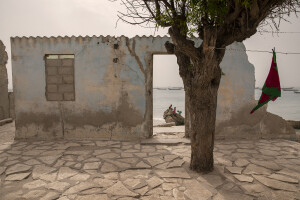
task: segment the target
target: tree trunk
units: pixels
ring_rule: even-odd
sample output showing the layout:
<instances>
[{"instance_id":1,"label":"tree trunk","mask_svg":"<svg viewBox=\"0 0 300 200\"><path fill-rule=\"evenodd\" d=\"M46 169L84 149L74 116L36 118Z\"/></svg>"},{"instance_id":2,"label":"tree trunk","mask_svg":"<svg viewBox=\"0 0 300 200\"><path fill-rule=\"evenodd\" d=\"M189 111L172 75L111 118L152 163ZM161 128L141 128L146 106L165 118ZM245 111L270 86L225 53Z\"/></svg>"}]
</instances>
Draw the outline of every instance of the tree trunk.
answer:
<instances>
[{"instance_id":1,"label":"tree trunk","mask_svg":"<svg viewBox=\"0 0 300 200\"><path fill-rule=\"evenodd\" d=\"M204 56L198 60L201 62L193 62L195 66L194 67L202 70L196 70L192 79L184 81L184 83L189 82L189 86L186 85L187 90L186 90L189 101L189 108L191 128L189 132L191 140L191 159L190 168L195 171L205 173L213 170L213 154L215 134L216 111L217 107L217 98L221 75L221 70L219 66L220 62L224 56L224 52L213 52L211 53L203 51Z\"/></svg>"},{"instance_id":2,"label":"tree trunk","mask_svg":"<svg viewBox=\"0 0 300 200\"><path fill-rule=\"evenodd\" d=\"M187 107L188 118L186 126L190 123L188 127L188 133L191 140L191 157L190 168L195 171L205 173L209 172L213 170L213 155L215 132L216 111L217 105L217 95L221 77L221 70L219 65L223 58L226 50L220 49L215 49L217 42L217 32L213 29L208 29L204 30L204 40L199 48L194 47L194 43L182 36L178 28L173 27L169 29L169 33L173 40L174 44L168 43L165 44L166 48L169 53L175 53L179 67L179 73L183 80L186 96L188 106Z\"/></svg>"},{"instance_id":3,"label":"tree trunk","mask_svg":"<svg viewBox=\"0 0 300 200\"><path fill-rule=\"evenodd\" d=\"M191 125L190 119L189 104L189 97L186 91L185 92L185 137L188 138L190 137L190 133Z\"/></svg>"},{"instance_id":4,"label":"tree trunk","mask_svg":"<svg viewBox=\"0 0 300 200\"><path fill-rule=\"evenodd\" d=\"M191 159L190 168L198 172L209 172L213 170L213 155L215 132L216 111L217 105L217 91L218 87L214 86L210 86L206 88L202 88L195 84L195 88L191 90L188 95L190 99L190 114L191 128L190 132L191 144Z\"/></svg>"}]
</instances>

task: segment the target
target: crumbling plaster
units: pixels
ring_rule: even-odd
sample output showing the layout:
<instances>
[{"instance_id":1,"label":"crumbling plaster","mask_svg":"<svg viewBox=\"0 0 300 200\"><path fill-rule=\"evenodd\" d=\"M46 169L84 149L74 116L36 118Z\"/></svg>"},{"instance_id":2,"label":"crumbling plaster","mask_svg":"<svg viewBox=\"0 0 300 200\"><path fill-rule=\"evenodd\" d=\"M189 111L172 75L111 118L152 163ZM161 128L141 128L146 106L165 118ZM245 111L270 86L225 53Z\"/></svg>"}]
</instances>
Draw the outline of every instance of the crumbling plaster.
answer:
<instances>
[{"instance_id":1,"label":"crumbling plaster","mask_svg":"<svg viewBox=\"0 0 300 200\"><path fill-rule=\"evenodd\" d=\"M0 120L2 120L8 118L9 118L10 114L9 109L8 87L8 81L6 65L8 58L7 52L5 51L5 47L2 41L0 39Z\"/></svg>"},{"instance_id":2,"label":"crumbling plaster","mask_svg":"<svg viewBox=\"0 0 300 200\"><path fill-rule=\"evenodd\" d=\"M153 54L167 54L164 45L166 41L170 41L170 37L140 37L128 38L124 36L118 37L95 37L73 37L33 37L11 38L12 52L12 63L15 103L16 125L16 138L43 138L47 139L62 138L91 138L124 139L143 138L152 136L153 116ZM217 124L223 121L229 120L237 109L254 99L254 67L250 64L244 51L234 52L227 51L221 65L222 69L226 75L222 79L219 91L217 115ZM45 92L45 63L44 58L45 54L75 54L75 101L62 102L52 102L46 101ZM235 43L228 48L245 49L243 43ZM201 40L195 40L196 46L201 44Z\"/></svg>"}]
</instances>

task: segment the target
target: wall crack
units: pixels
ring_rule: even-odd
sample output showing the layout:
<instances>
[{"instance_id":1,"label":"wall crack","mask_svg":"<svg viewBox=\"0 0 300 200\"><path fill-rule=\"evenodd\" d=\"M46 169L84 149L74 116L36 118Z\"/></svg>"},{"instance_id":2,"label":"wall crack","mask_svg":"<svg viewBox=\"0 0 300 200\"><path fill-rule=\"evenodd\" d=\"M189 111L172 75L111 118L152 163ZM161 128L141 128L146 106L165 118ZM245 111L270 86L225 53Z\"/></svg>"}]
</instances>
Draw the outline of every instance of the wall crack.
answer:
<instances>
[{"instance_id":1,"label":"wall crack","mask_svg":"<svg viewBox=\"0 0 300 200\"><path fill-rule=\"evenodd\" d=\"M142 63L140 59L137 55L135 51L136 42L135 39L131 39L133 40L132 46L132 50L130 47L130 43L128 38L126 38L126 45L132 57L133 56L137 62L138 65L142 73L145 74L145 71Z\"/></svg>"}]
</instances>

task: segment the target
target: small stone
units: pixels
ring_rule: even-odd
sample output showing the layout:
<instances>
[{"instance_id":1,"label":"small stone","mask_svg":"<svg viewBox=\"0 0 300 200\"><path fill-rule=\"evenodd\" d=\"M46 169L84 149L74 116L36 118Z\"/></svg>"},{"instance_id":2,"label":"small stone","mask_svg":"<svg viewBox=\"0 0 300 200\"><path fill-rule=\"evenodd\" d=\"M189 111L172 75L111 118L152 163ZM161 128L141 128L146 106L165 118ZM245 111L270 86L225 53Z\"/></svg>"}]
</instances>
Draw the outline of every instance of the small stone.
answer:
<instances>
[{"instance_id":1,"label":"small stone","mask_svg":"<svg viewBox=\"0 0 300 200\"><path fill-rule=\"evenodd\" d=\"M74 165L75 170L76 169L80 169L82 165L81 163L78 163Z\"/></svg>"},{"instance_id":2,"label":"small stone","mask_svg":"<svg viewBox=\"0 0 300 200\"><path fill-rule=\"evenodd\" d=\"M41 187L43 187L47 184L43 181L39 180L34 180L36 181L29 182L23 185L23 188L31 190L34 189Z\"/></svg>"},{"instance_id":3,"label":"small stone","mask_svg":"<svg viewBox=\"0 0 300 200\"><path fill-rule=\"evenodd\" d=\"M144 179L148 179L149 175L151 171L152 170L145 169L141 169L139 170L127 170L120 173L120 180L126 180L128 178L135 178Z\"/></svg>"},{"instance_id":4,"label":"small stone","mask_svg":"<svg viewBox=\"0 0 300 200\"><path fill-rule=\"evenodd\" d=\"M21 190L17 190L19 191L16 191L9 193L4 196L3 200L11 200L22 199L21 196L23 193L23 191ZM2 195L1 196L2 198Z\"/></svg>"},{"instance_id":5,"label":"small stone","mask_svg":"<svg viewBox=\"0 0 300 200\"><path fill-rule=\"evenodd\" d=\"M90 175L88 174L86 174L80 173L70 178L70 180L79 181L87 181L85 180L89 179Z\"/></svg>"},{"instance_id":6,"label":"small stone","mask_svg":"<svg viewBox=\"0 0 300 200\"><path fill-rule=\"evenodd\" d=\"M125 187L121 181L118 181L118 182L110 187L104 191L104 193L111 194L111 195L126 196L136 197L140 195L131 191L127 188Z\"/></svg>"},{"instance_id":7,"label":"small stone","mask_svg":"<svg viewBox=\"0 0 300 200\"><path fill-rule=\"evenodd\" d=\"M207 175L202 175L197 178L197 179L200 183L202 182L209 185L210 186L214 188L216 188L224 183L224 180L220 177L222 176L217 175L209 174Z\"/></svg>"},{"instance_id":8,"label":"small stone","mask_svg":"<svg viewBox=\"0 0 300 200\"><path fill-rule=\"evenodd\" d=\"M174 188L173 191L173 195L176 200L185 200L184 193L176 188Z\"/></svg>"},{"instance_id":9,"label":"small stone","mask_svg":"<svg viewBox=\"0 0 300 200\"><path fill-rule=\"evenodd\" d=\"M52 192L52 191L48 193L39 200L54 200L59 198L60 194L56 192Z\"/></svg>"},{"instance_id":10,"label":"small stone","mask_svg":"<svg viewBox=\"0 0 300 200\"><path fill-rule=\"evenodd\" d=\"M102 149L100 150L95 150L94 153L95 155L106 154L104 153L109 153L112 151L109 149Z\"/></svg>"},{"instance_id":11,"label":"small stone","mask_svg":"<svg viewBox=\"0 0 300 200\"><path fill-rule=\"evenodd\" d=\"M164 195L164 191L159 187L157 188L152 189L147 192L147 195L158 195L156 196Z\"/></svg>"},{"instance_id":12,"label":"small stone","mask_svg":"<svg viewBox=\"0 0 300 200\"><path fill-rule=\"evenodd\" d=\"M116 181L114 180L100 178L96 178L92 180L94 181L93 182L97 183L100 187L102 187L106 188L116 183Z\"/></svg>"},{"instance_id":13,"label":"small stone","mask_svg":"<svg viewBox=\"0 0 300 200\"><path fill-rule=\"evenodd\" d=\"M65 182L55 181L57 182L53 182L47 185L46 187L49 189L51 189L56 190L61 192L67 189L70 185L69 183Z\"/></svg>"},{"instance_id":14,"label":"small stone","mask_svg":"<svg viewBox=\"0 0 300 200\"><path fill-rule=\"evenodd\" d=\"M135 192L136 192L143 196L144 195L149 191L149 187L147 186L144 187L139 189L136 189Z\"/></svg>"},{"instance_id":15,"label":"small stone","mask_svg":"<svg viewBox=\"0 0 300 200\"><path fill-rule=\"evenodd\" d=\"M153 167L164 162L165 162L165 161L157 157L148 157L150 158L145 158L145 160L147 160L152 167Z\"/></svg>"},{"instance_id":16,"label":"small stone","mask_svg":"<svg viewBox=\"0 0 300 200\"><path fill-rule=\"evenodd\" d=\"M110 163L105 162L102 166L101 168L101 172L103 173L110 172L118 171L118 168L114 165Z\"/></svg>"},{"instance_id":17,"label":"small stone","mask_svg":"<svg viewBox=\"0 0 300 200\"><path fill-rule=\"evenodd\" d=\"M26 160L28 161L24 162L26 165L30 165L30 166L34 165L38 165L42 163L35 159L29 159L31 160Z\"/></svg>"},{"instance_id":18,"label":"small stone","mask_svg":"<svg viewBox=\"0 0 300 200\"><path fill-rule=\"evenodd\" d=\"M48 167L44 165L36 165L33 170L32 175L33 179L37 179L42 175L50 173L54 171L55 169L56 171L56 168Z\"/></svg>"},{"instance_id":19,"label":"small stone","mask_svg":"<svg viewBox=\"0 0 300 200\"><path fill-rule=\"evenodd\" d=\"M31 151L26 151L22 154L25 156L38 156L42 154L42 153L46 151L44 150L29 150Z\"/></svg>"},{"instance_id":20,"label":"small stone","mask_svg":"<svg viewBox=\"0 0 300 200\"><path fill-rule=\"evenodd\" d=\"M109 159L120 158L120 155L116 153L107 153L105 154L101 154L96 157L98 157L102 159Z\"/></svg>"},{"instance_id":21,"label":"small stone","mask_svg":"<svg viewBox=\"0 0 300 200\"><path fill-rule=\"evenodd\" d=\"M140 159L136 158L121 158L123 159L118 159L118 161L123 162L130 163L128 164L133 164L138 163L136 162Z\"/></svg>"},{"instance_id":22,"label":"small stone","mask_svg":"<svg viewBox=\"0 0 300 200\"><path fill-rule=\"evenodd\" d=\"M241 173L243 169L244 168L236 167L226 167L226 168L230 173L235 174L241 174Z\"/></svg>"},{"instance_id":23,"label":"small stone","mask_svg":"<svg viewBox=\"0 0 300 200\"><path fill-rule=\"evenodd\" d=\"M150 187L150 188L154 188L162 184L163 182L163 180L162 180L156 176L151 177L148 181L147 179L146 181Z\"/></svg>"},{"instance_id":24,"label":"small stone","mask_svg":"<svg viewBox=\"0 0 300 200\"><path fill-rule=\"evenodd\" d=\"M242 175L235 175L233 176L241 182L247 182L252 183L253 182L253 178L248 176Z\"/></svg>"},{"instance_id":25,"label":"small stone","mask_svg":"<svg viewBox=\"0 0 300 200\"><path fill-rule=\"evenodd\" d=\"M160 177L165 178L182 178L189 179L191 178L189 174L187 173L185 169L181 168L171 168L173 169L162 170L158 170L154 172L160 176Z\"/></svg>"},{"instance_id":26,"label":"small stone","mask_svg":"<svg viewBox=\"0 0 300 200\"><path fill-rule=\"evenodd\" d=\"M249 164L249 161L245 159L237 159L235 162L235 164L239 167L243 167Z\"/></svg>"},{"instance_id":27,"label":"small stone","mask_svg":"<svg viewBox=\"0 0 300 200\"><path fill-rule=\"evenodd\" d=\"M266 187L261 184L242 184L241 187L245 189L248 193L252 194L253 193L260 193L266 191Z\"/></svg>"},{"instance_id":28,"label":"small stone","mask_svg":"<svg viewBox=\"0 0 300 200\"><path fill-rule=\"evenodd\" d=\"M275 179L277 180L286 182L290 183L294 183L295 184L299 183L299 181L295 179L285 176L278 174L273 174L267 177L270 178Z\"/></svg>"},{"instance_id":29,"label":"small stone","mask_svg":"<svg viewBox=\"0 0 300 200\"><path fill-rule=\"evenodd\" d=\"M91 188L95 188L96 186L95 184L87 182L80 182L79 184L71 187L62 194L65 195L76 194L84 190L90 189Z\"/></svg>"},{"instance_id":30,"label":"small stone","mask_svg":"<svg viewBox=\"0 0 300 200\"><path fill-rule=\"evenodd\" d=\"M281 154L277 152L279 151L274 151L263 149L258 150L264 155L269 156L277 156Z\"/></svg>"},{"instance_id":31,"label":"small stone","mask_svg":"<svg viewBox=\"0 0 300 200\"><path fill-rule=\"evenodd\" d=\"M57 159L61 157L59 154L59 156L55 156L54 155L50 156L46 156L37 158L44 163L50 165L54 164L57 160Z\"/></svg>"},{"instance_id":32,"label":"small stone","mask_svg":"<svg viewBox=\"0 0 300 200\"><path fill-rule=\"evenodd\" d=\"M56 173L44 174L40 175L39 178L39 179L51 182L54 182L55 181L57 176L57 171Z\"/></svg>"},{"instance_id":33,"label":"small stone","mask_svg":"<svg viewBox=\"0 0 300 200\"><path fill-rule=\"evenodd\" d=\"M281 167L274 162L272 161L264 161L252 159L250 161L254 164L261 166L265 168L272 169L270 170L275 170L277 171L282 169L282 167Z\"/></svg>"},{"instance_id":34,"label":"small stone","mask_svg":"<svg viewBox=\"0 0 300 200\"><path fill-rule=\"evenodd\" d=\"M25 172L31 169L31 166L30 166L23 164L17 164L13 166L8 168L5 173L8 175L11 174L16 173Z\"/></svg>"},{"instance_id":35,"label":"small stone","mask_svg":"<svg viewBox=\"0 0 300 200\"><path fill-rule=\"evenodd\" d=\"M277 172L277 173L290 176L298 179L299 181L300 179L300 173L296 172L297 171L293 171L289 169L284 168L286 169L284 169Z\"/></svg>"},{"instance_id":36,"label":"small stone","mask_svg":"<svg viewBox=\"0 0 300 200\"><path fill-rule=\"evenodd\" d=\"M180 159L177 159L168 164L167 168L181 167L185 161L184 161Z\"/></svg>"},{"instance_id":37,"label":"small stone","mask_svg":"<svg viewBox=\"0 0 300 200\"><path fill-rule=\"evenodd\" d=\"M279 181L272 179L267 178L262 176L254 175L253 176L254 178L263 184L271 188L283 190L296 192L299 191L295 185L293 185Z\"/></svg>"},{"instance_id":38,"label":"small stone","mask_svg":"<svg viewBox=\"0 0 300 200\"><path fill-rule=\"evenodd\" d=\"M32 190L31 192L30 190L27 194L23 195L23 198L28 199L36 199L41 197L47 192L44 190Z\"/></svg>"},{"instance_id":39,"label":"small stone","mask_svg":"<svg viewBox=\"0 0 300 200\"><path fill-rule=\"evenodd\" d=\"M131 167L132 166L127 163L117 161L113 160L110 160L106 159L106 161L107 161L122 169L126 169L131 168Z\"/></svg>"},{"instance_id":40,"label":"small stone","mask_svg":"<svg viewBox=\"0 0 300 200\"><path fill-rule=\"evenodd\" d=\"M92 195L79 196L75 199L77 200L109 200L109 196L108 198L107 194L90 194Z\"/></svg>"},{"instance_id":41,"label":"small stone","mask_svg":"<svg viewBox=\"0 0 300 200\"><path fill-rule=\"evenodd\" d=\"M85 163L83 169L86 170L93 169L91 170L95 169L98 169L101 163L102 162L93 162L89 163Z\"/></svg>"},{"instance_id":42,"label":"small stone","mask_svg":"<svg viewBox=\"0 0 300 200\"><path fill-rule=\"evenodd\" d=\"M217 163L227 166L232 166L232 161L226 159L222 157L219 157L215 159L219 162Z\"/></svg>"},{"instance_id":43,"label":"small stone","mask_svg":"<svg viewBox=\"0 0 300 200\"><path fill-rule=\"evenodd\" d=\"M162 189L165 190L169 191L174 189L175 188L179 186L179 184L175 183L162 183Z\"/></svg>"},{"instance_id":44,"label":"small stone","mask_svg":"<svg viewBox=\"0 0 300 200\"><path fill-rule=\"evenodd\" d=\"M185 189L184 195L185 195L190 199L196 200L197 199L208 199L212 197L213 195L213 193L209 190L207 189L201 184L197 181L195 180L185 180L184 183L187 189L186 191Z\"/></svg>"},{"instance_id":45,"label":"small stone","mask_svg":"<svg viewBox=\"0 0 300 200\"><path fill-rule=\"evenodd\" d=\"M155 166L155 168L160 169L167 169L167 168L169 164L169 162L166 162Z\"/></svg>"},{"instance_id":46,"label":"small stone","mask_svg":"<svg viewBox=\"0 0 300 200\"><path fill-rule=\"evenodd\" d=\"M171 155L173 154L169 155L165 155L164 158L165 161L169 162L179 157L176 155Z\"/></svg>"},{"instance_id":47,"label":"small stone","mask_svg":"<svg viewBox=\"0 0 300 200\"><path fill-rule=\"evenodd\" d=\"M131 189L135 189L133 190L141 188L147 185L147 184L144 180L140 179L134 179L128 178L130 179L126 179L123 183L131 187Z\"/></svg>"},{"instance_id":48,"label":"small stone","mask_svg":"<svg viewBox=\"0 0 300 200\"><path fill-rule=\"evenodd\" d=\"M141 169L151 168L151 166L147 164L142 161L140 161L136 166L136 168L143 168Z\"/></svg>"},{"instance_id":49,"label":"small stone","mask_svg":"<svg viewBox=\"0 0 300 200\"><path fill-rule=\"evenodd\" d=\"M13 174L9 175L5 178L5 181L18 181L22 180L26 178L31 174L29 173L21 173L17 174Z\"/></svg>"},{"instance_id":50,"label":"small stone","mask_svg":"<svg viewBox=\"0 0 300 200\"><path fill-rule=\"evenodd\" d=\"M134 153L127 153L121 152L121 157L124 158L134 157L133 154Z\"/></svg>"},{"instance_id":51,"label":"small stone","mask_svg":"<svg viewBox=\"0 0 300 200\"><path fill-rule=\"evenodd\" d=\"M0 167L0 176L6 169L6 167Z\"/></svg>"},{"instance_id":52,"label":"small stone","mask_svg":"<svg viewBox=\"0 0 300 200\"><path fill-rule=\"evenodd\" d=\"M147 153L134 153L135 155L141 158L143 158L147 157Z\"/></svg>"},{"instance_id":53,"label":"small stone","mask_svg":"<svg viewBox=\"0 0 300 200\"><path fill-rule=\"evenodd\" d=\"M58 200L71 200L65 196L63 196L57 199Z\"/></svg>"},{"instance_id":54,"label":"small stone","mask_svg":"<svg viewBox=\"0 0 300 200\"><path fill-rule=\"evenodd\" d=\"M263 167L258 166L253 164L249 164L243 172L245 174L257 174L270 175L271 173L271 171Z\"/></svg>"},{"instance_id":55,"label":"small stone","mask_svg":"<svg viewBox=\"0 0 300 200\"><path fill-rule=\"evenodd\" d=\"M112 173L101 174L105 177L103 178L114 180L118 179L118 172L110 172Z\"/></svg>"},{"instance_id":56,"label":"small stone","mask_svg":"<svg viewBox=\"0 0 300 200\"><path fill-rule=\"evenodd\" d=\"M77 174L78 174L78 172L69 168L70 167L61 167L58 172L57 180L60 180L68 178L73 176Z\"/></svg>"}]
</instances>

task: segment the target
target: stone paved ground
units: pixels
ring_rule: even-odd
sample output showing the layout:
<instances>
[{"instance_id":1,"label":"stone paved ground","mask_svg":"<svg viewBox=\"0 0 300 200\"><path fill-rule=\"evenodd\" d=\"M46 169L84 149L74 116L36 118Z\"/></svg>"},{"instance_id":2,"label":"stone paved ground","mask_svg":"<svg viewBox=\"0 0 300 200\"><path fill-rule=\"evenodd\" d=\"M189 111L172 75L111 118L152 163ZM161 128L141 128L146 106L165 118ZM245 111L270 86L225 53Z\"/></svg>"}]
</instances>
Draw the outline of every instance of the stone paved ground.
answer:
<instances>
[{"instance_id":1,"label":"stone paved ground","mask_svg":"<svg viewBox=\"0 0 300 200\"><path fill-rule=\"evenodd\" d=\"M83 141L39 141L31 142L23 141L7 142L0 145L0 200L9 200L27 199L34 200L50 200L54 199L65 200L104 200L108 199L129 200L133 199L152 200L160 199L165 200L190 200L205 199L220 200L224 199L233 200L244 200L257 199L261 200L280 199L284 200L293 199L300 199L299 183L300 177L300 144L295 142L280 140L239 141L216 141L214 156L215 156L215 170L208 174L198 174L189 170L190 150L190 145L179 144L174 146L158 145L142 145L138 142L100 141L89 140Z\"/></svg>"}]
</instances>

